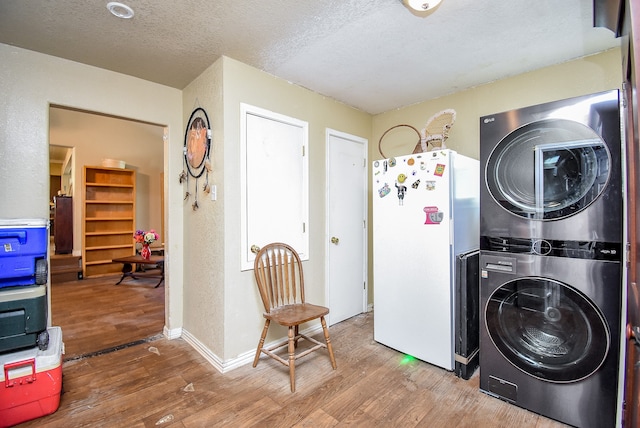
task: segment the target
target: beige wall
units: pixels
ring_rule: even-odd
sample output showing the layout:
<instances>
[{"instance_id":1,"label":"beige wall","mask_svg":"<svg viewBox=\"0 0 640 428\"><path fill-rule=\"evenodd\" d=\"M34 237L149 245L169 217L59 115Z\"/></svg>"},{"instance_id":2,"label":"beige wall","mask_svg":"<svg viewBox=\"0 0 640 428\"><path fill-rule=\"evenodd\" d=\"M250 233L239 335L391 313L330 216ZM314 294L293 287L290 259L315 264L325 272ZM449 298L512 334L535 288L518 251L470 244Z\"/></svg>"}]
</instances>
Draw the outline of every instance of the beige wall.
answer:
<instances>
[{"instance_id":1,"label":"beige wall","mask_svg":"<svg viewBox=\"0 0 640 428\"><path fill-rule=\"evenodd\" d=\"M52 145L75 147L75 159L73 196L74 208L74 254L80 255L82 250L82 178L84 166L100 166L103 159L114 159L126 161L126 168L136 171L136 228L144 230L155 229L160 235L163 243L163 229L161 223L161 194L162 189L161 176L164 167L163 160L164 149L163 144L163 127L161 126L81 111L52 107L50 111L50 128L49 141Z\"/></svg>"},{"instance_id":2,"label":"beige wall","mask_svg":"<svg viewBox=\"0 0 640 428\"><path fill-rule=\"evenodd\" d=\"M165 202L168 237L166 241L167 256L170 261L167 266L166 295L167 327L170 333L182 327L182 288L183 278L181 190L177 178L182 168L182 128L181 91L121 74L6 45L0 43L0 156L0 201L0 218L49 218L49 166L48 157L49 135L49 109L51 104L134 119L166 126L168 130L164 160L166 197Z\"/></svg>"},{"instance_id":3,"label":"beige wall","mask_svg":"<svg viewBox=\"0 0 640 428\"><path fill-rule=\"evenodd\" d=\"M378 142L384 130L403 122L420 129L431 115L444 108L454 108L459 113L447 145L463 154L478 158L478 119L483 115L519 107L618 87L620 83L620 51L615 50L508 79L372 117L364 113L228 58L220 59L182 91L112 72L0 44L0 159L0 200L13 202L0 205L0 218L48 217L48 155L49 105L53 104L129 118L168 126L164 163L168 222L167 255L167 326L171 330L184 326L185 330L223 363L253 351L263 322L259 299L251 271L240 272L240 128L240 102L245 103L310 122L310 259L305 265L310 300L325 303L325 145L325 129L330 128L369 139L369 161L379 159ZM218 201L211 201L201 194L199 211L191 210L192 198L184 203L185 185L178 184L178 175L183 169L182 149L185 123L193 109L198 106L206 108L213 125L213 171L210 181L218 186ZM388 156L411 152L418 138L409 134L385 147ZM369 266L369 301L372 302L373 280ZM285 332L275 329L268 340L283 336Z\"/></svg>"},{"instance_id":4,"label":"beige wall","mask_svg":"<svg viewBox=\"0 0 640 428\"><path fill-rule=\"evenodd\" d=\"M59 163L50 162L49 167L51 176L62 176L62 165L63 164Z\"/></svg>"},{"instance_id":5,"label":"beige wall","mask_svg":"<svg viewBox=\"0 0 640 428\"><path fill-rule=\"evenodd\" d=\"M261 314L263 309L255 284L252 271L240 272L240 191L240 102L309 122L309 259L304 265L308 300L327 305L325 298L325 243L328 238L325 228L325 181L326 150L325 131L329 128L371 140L371 116L333 100L225 57L224 72L225 150L224 154L225 174L224 198L225 202L224 244L225 252L225 358L229 359L255 348L263 321ZM267 340L286 336L286 331L274 328Z\"/></svg>"},{"instance_id":6,"label":"beige wall","mask_svg":"<svg viewBox=\"0 0 640 428\"><path fill-rule=\"evenodd\" d=\"M225 147L222 95L222 84L223 76L221 58L186 87L183 92L182 108L185 127L190 116L195 108L202 107L207 113L212 131L210 157L212 170L209 176L209 182L217 187L217 201L212 201L209 195L203 192L203 180L199 180L197 190L193 177L181 187L184 194L187 190L193 194L197 191L199 207L195 212L191 206L195 200L195 194L181 204L184 215L183 233L185 257L184 306L184 332L191 336L221 360L225 350L224 331L225 327L224 320L225 308L224 295L224 258L226 250L224 246L224 179L225 165L222 158Z\"/></svg>"},{"instance_id":7,"label":"beige wall","mask_svg":"<svg viewBox=\"0 0 640 428\"><path fill-rule=\"evenodd\" d=\"M377 143L369 145L369 160L382 159L378 147L378 142L385 131L398 124L408 124L420 131L430 117L441 110L451 108L457 111L456 119L446 144L449 148L472 158L479 159L479 118L490 114L561 99L613 89L621 88L622 77L620 49L616 48L602 53L498 81L447 96L377 115L373 119L373 140ZM417 134L408 127L400 127L386 135L382 142L382 150L386 157L398 156L411 153L418 140ZM373 301L374 284L370 257L369 270L369 302ZM372 254L372 236L369 228L369 253ZM370 188L369 207L372 195Z\"/></svg>"},{"instance_id":8,"label":"beige wall","mask_svg":"<svg viewBox=\"0 0 640 428\"><path fill-rule=\"evenodd\" d=\"M185 89L184 104L185 118L197 102L209 109L209 114L224 121L213 130L215 180L218 186L218 198L217 202L207 201L198 212L192 213L185 206L185 250L189 255L186 260L195 262L188 267L194 271L186 274L185 287L185 329L216 354L223 361L232 360L242 354L254 351L263 323L261 302L255 285L252 271L241 272L240 229L240 103L245 103L309 122L310 208L310 260L305 263L305 276L307 280L308 300L325 304L324 252L325 228L325 130L329 128L370 139L371 116L305 89L228 58L223 58ZM275 328L268 340L287 335L283 331Z\"/></svg>"},{"instance_id":9,"label":"beige wall","mask_svg":"<svg viewBox=\"0 0 640 428\"><path fill-rule=\"evenodd\" d=\"M448 147L474 159L479 159L479 117L517 108L621 87L622 78L620 49L616 48L602 53L498 81L446 96L374 116L373 121L373 134L376 144L370 144L370 160L381 159L377 143L383 133L389 128L398 124L408 124L419 130L423 128L430 117L441 110L450 108L456 110L456 119L446 143ZM398 128L398 131L392 131L383 139L382 147L386 158L411 153L417 141L417 134L408 128Z\"/></svg>"}]
</instances>

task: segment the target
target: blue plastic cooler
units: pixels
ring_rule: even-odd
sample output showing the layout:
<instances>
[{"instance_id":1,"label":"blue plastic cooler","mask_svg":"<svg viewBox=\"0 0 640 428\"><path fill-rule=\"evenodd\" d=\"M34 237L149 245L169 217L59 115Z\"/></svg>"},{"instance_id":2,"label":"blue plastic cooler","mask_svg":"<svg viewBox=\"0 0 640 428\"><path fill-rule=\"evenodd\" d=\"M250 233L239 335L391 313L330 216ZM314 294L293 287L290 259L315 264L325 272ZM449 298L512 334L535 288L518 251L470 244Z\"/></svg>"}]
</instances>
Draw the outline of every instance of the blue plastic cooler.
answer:
<instances>
[{"instance_id":1,"label":"blue plastic cooler","mask_svg":"<svg viewBox=\"0 0 640 428\"><path fill-rule=\"evenodd\" d=\"M48 221L44 219L13 219L11 220L0 220L0 288L12 286L29 285L35 284L40 285L46 283L48 270L47 258L48 234Z\"/></svg>"}]
</instances>

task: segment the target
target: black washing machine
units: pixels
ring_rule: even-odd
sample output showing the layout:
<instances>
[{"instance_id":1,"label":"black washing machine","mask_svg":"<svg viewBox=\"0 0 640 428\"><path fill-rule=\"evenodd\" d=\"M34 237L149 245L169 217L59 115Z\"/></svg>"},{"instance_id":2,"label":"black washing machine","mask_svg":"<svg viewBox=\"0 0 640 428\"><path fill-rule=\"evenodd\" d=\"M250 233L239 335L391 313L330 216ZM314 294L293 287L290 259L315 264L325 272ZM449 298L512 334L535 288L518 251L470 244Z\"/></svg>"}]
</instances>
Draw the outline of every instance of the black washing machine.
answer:
<instances>
[{"instance_id":1,"label":"black washing machine","mask_svg":"<svg viewBox=\"0 0 640 428\"><path fill-rule=\"evenodd\" d=\"M483 391L540 414L579 427L606 427L616 424L622 293L623 195L620 105L619 91L613 90L485 116L480 119L481 190L480 195L480 268L481 278L480 387Z\"/></svg>"},{"instance_id":2,"label":"black washing machine","mask_svg":"<svg viewBox=\"0 0 640 428\"><path fill-rule=\"evenodd\" d=\"M621 320L621 266L619 245L605 245L595 242L576 242L515 239L485 242L491 250L480 251L480 305L481 309L480 336L480 389L491 395L550 418L582 428L603 428L615 426L618 412L618 377Z\"/></svg>"},{"instance_id":3,"label":"black washing machine","mask_svg":"<svg viewBox=\"0 0 640 428\"><path fill-rule=\"evenodd\" d=\"M600 93L562 100L482 117L480 121L480 152L482 183L480 196L481 204L480 235L491 238L509 237L613 243L622 242L622 177L620 104L618 90Z\"/></svg>"}]
</instances>

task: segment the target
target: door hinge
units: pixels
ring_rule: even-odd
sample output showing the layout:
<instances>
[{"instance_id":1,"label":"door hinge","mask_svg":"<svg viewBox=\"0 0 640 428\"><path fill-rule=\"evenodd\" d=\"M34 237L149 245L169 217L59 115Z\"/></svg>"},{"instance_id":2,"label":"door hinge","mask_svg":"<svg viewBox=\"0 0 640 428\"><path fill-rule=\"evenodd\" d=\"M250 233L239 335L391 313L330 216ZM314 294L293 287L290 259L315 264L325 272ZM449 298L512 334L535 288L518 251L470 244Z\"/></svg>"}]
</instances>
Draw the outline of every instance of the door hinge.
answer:
<instances>
[{"instance_id":1,"label":"door hinge","mask_svg":"<svg viewBox=\"0 0 640 428\"><path fill-rule=\"evenodd\" d=\"M302 224L302 233L306 233L306 224L304 221Z\"/></svg>"},{"instance_id":2,"label":"door hinge","mask_svg":"<svg viewBox=\"0 0 640 428\"><path fill-rule=\"evenodd\" d=\"M304 158L306 151L306 146L303 145L302 148L302 155Z\"/></svg>"}]
</instances>

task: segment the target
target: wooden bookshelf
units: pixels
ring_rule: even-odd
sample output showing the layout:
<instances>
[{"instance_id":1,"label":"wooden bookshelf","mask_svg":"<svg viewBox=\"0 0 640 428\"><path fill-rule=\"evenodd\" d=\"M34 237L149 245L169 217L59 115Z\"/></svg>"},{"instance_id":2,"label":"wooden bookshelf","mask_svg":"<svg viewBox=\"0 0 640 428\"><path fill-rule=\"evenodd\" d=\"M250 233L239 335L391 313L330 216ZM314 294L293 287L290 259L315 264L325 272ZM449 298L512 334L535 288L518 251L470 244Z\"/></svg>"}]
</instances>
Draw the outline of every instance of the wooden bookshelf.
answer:
<instances>
[{"instance_id":1,"label":"wooden bookshelf","mask_svg":"<svg viewBox=\"0 0 640 428\"><path fill-rule=\"evenodd\" d=\"M105 167L85 166L83 173L83 250L82 263L85 277L117 273L121 272L121 266L111 262L112 259L129 256L135 254L135 243L133 237L135 230L135 207L136 193L135 172L131 170Z\"/></svg>"}]
</instances>

